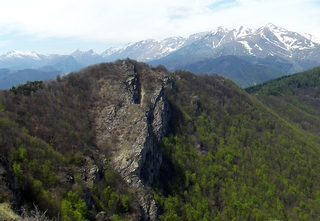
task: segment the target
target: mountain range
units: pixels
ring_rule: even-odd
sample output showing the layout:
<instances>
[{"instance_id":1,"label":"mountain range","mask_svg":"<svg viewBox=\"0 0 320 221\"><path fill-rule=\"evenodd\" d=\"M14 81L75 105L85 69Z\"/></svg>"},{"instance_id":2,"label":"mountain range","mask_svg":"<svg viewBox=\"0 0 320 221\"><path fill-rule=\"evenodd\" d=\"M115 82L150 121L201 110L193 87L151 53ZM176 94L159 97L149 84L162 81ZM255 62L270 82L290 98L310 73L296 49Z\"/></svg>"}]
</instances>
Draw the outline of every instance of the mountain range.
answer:
<instances>
[{"instance_id":1,"label":"mountain range","mask_svg":"<svg viewBox=\"0 0 320 221\"><path fill-rule=\"evenodd\" d=\"M11 70L19 70L28 68L36 69L46 66L51 66L54 70L63 73L69 73L90 65L105 62L110 62L120 59L130 58L140 61L146 62L152 66L163 65L170 71L181 69L184 70L189 70L197 74L201 73L216 74L233 79L240 87L247 87L278 77L310 69L320 65L320 39L310 34L301 34L287 30L270 23L258 29L250 29L243 26L237 29L231 28L219 27L215 30L207 32L196 33L187 37L173 37L156 40L152 39L131 43L123 47L115 48L110 48L100 54L97 53L92 50L86 51L77 50L73 53L69 55L56 55L58 54L45 55L33 52L10 51L0 57L0 68L7 68ZM245 72L241 66L242 63L250 64ZM224 66L232 66L232 71L227 68L223 69ZM221 60L221 56L226 56Z\"/></svg>"},{"instance_id":2,"label":"mountain range","mask_svg":"<svg viewBox=\"0 0 320 221\"><path fill-rule=\"evenodd\" d=\"M289 31L270 23L260 28L255 30L241 26L239 29L230 29L219 26L215 31L204 32L192 35L186 38L178 37L174 37L161 40L147 40L129 44L121 48L112 48L101 54L107 60L112 61L116 59L128 57L143 61L157 60L162 59L163 61L170 60L174 57L190 57L197 56L198 60L210 57L218 57L222 55L251 56L262 58L269 56L276 56L294 60L298 58L303 59L307 59L320 56L313 55L310 50L315 50L319 51L320 40L314 36L309 34L302 35L295 32ZM305 53L300 53L303 51L308 51Z\"/></svg>"}]
</instances>

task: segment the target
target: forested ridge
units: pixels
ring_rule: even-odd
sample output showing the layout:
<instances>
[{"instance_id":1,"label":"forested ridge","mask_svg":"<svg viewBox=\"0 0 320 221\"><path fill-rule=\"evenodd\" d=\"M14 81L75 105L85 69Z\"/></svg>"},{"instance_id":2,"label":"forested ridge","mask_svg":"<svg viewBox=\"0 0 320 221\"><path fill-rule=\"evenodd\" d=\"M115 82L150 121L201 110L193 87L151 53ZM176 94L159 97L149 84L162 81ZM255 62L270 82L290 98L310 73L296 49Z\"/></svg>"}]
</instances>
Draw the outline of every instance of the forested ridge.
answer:
<instances>
[{"instance_id":1,"label":"forested ridge","mask_svg":"<svg viewBox=\"0 0 320 221\"><path fill-rule=\"evenodd\" d=\"M306 87L315 88L313 87L318 87L320 84L320 77L319 75L320 71L320 67L319 67L314 68L314 69L299 73L293 75L289 75L285 76L256 85L245 89L248 93L256 93L269 95L292 94L294 94L294 91L301 88Z\"/></svg>"},{"instance_id":2,"label":"forested ridge","mask_svg":"<svg viewBox=\"0 0 320 221\"><path fill-rule=\"evenodd\" d=\"M170 105L171 117L166 137L157 143L162 149L162 165L154 180L151 189L159 211L158 220L317 220L320 216L320 133L319 81L315 81L319 75L319 68L310 71L272 81L247 90L255 94L250 95L228 79L214 75L197 75L184 71L178 71L169 74L172 84L166 88L167 97ZM122 61L114 63L97 65L49 82L33 82L10 90L0 92L0 158L1 180L6 181L0 183L0 203L11 203L11 207L17 211L21 205L26 205L29 212L36 204L50 219L69 220L95 220L98 212L103 211L108 219L121 220L142 220L141 211L134 192L112 167L100 160L103 155L109 161L112 146L105 145L105 153L97 152L96 136L92 131L92 113L102 82L116 77L117 68ZM146 72L151 69L148 65L132 61L127 61L134 65L137 72ZM91 176L84 170L93 168L95 164L104 173L95 174L95 182L91 181ZM14 194L15 190L21 191L20 198ZM166 71L161 66L154 71ZM15 181L18 185L9 185ZM10 172L16 177L9 177Z\"/></svg>"},{"instance_id":3,"label":"forested ridge","mask_svg":"<svg viewBox=\"0 0 320 221\"><path fill-rule=\"evenodd\" d=\"M174 123L175 131L164 140L164 152L169 166L163 166L163 176L158 181L162 191L158 199L164 209L164 213L161 217L162 220L314 220L319 218L318 210L320 189L319 184L319 136L306 130L297 125L293 119L289 120L274 110L272 105L266 106L259 101L260 97L249 96L243 91L230 81L211 76L196 76L190 73L181 72L176 74L182 79L177 80L177 92L171 92L170 100L175 108L177 115L172 118L180 120ZM292 109L290 114L299 118L301 113L296 109ZM174 168L174 175L170 171Z\"/></svg>"}]
</instances>

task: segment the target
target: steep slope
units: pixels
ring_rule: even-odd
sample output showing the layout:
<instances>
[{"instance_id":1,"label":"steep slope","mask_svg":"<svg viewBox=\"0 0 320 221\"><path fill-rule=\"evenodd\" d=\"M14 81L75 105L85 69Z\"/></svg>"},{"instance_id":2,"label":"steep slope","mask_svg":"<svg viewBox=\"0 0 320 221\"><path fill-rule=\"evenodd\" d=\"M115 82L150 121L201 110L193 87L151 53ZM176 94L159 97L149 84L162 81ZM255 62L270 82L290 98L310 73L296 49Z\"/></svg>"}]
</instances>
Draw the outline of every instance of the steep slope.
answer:
<instances>
[{"instance_id":1,"label":"steep slope","mask_svg":"<svg viewBox=\"0 0 320 221\"><path fill-rule=\"evenodd\" d=\"M145 66L130 62L124 61L117 66L118 71L114 72L114 76L107 76L115 79L113 81L107 80L101 88L99 93L100 97L98 105L93 110L95 118L95 133L99 149L105 152L109 145L112 159L111 161L115 169L129 185L131 187L138 192L138 199L143 209L145 219L148 217L152 220L155 220L157 216L157 207L148 187L153 183L153 178L161 166L162 160L162 153L155 141L162 139L166 133L170 116L170 112L166 97L165 86L168 82L168 75L159 70L152 71Z\"/></svg>"},{"instance_id":2,"label":"steep slope","mask_svg":"<svg viewBox=\"0 0 320 221\"><path fill-rule=\"evenodd\" d=\"M162 205L163 213L159 220L299 220L316 220L320 215L317 211L319 195L319 149L320 139L319 135L305 131L295 124L276 114L271 107L266 107L254 97L249 96L230 81L218 76L198 76L183 71L175 73L176 88L169 95L173 113L170 136L163 141L163 164L158 180L154 188L163 192L157 196L157 201ZM302 114L293 109L292 115Z\"/></svg>"}]
</instances>

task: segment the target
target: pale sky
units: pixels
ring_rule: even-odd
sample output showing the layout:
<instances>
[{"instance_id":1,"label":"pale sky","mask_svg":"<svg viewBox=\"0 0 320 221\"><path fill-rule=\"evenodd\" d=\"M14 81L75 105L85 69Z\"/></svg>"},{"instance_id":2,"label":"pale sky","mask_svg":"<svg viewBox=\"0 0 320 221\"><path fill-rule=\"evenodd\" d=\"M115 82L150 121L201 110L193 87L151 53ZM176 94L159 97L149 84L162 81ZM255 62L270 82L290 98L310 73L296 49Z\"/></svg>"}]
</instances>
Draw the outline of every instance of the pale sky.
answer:
<instances>
[{"instance_id":1,"label":"pale sky","mask_svg":"<svg viewBox=\"0 0 320 221\"><path fill-rule=\"evenodd\" d=\"M320 37L320 0L227 0L223 1L213 0L102 0L0 0L0 55L10 50L31 51L47 54L55 53L62 54L69 54L78 49L85 50L91 49L100 53L111 47L117 47L141 40L163 38L178 36L186 37L195 33L214 30L219 26L224 26L230 28L237 28L243 26L255 29L265 25L271 23L288 30L297 32L301 34L310 33Z\"/></svg>"}]
</instances>

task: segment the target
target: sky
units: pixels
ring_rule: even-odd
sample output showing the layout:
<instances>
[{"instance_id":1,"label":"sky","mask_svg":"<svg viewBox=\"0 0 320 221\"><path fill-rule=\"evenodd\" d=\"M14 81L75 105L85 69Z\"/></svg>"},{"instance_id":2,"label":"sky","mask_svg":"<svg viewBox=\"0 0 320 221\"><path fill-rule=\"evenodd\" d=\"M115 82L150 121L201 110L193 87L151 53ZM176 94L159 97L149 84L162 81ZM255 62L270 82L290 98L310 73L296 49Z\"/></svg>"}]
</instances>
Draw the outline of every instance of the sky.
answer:
<instances>
[{"instance_id":1,"label":"sky","mask_svg":"<svg viewBox=\"0 0 320 221\"><path fill-rule=\"evenodd\" d=\"M219 26L224 26L228 28L238 28L242 26L256 29L270 23L288 30L300 33L310 33L320 37L320 0L197 0L62 0L1 0L0 5L0 55L12 50L25 51L34 51L45 54L70 54L78 49L83 50L92 49L100 54L111 47L120 47L132 42L149 39L161 39L174 36L186 37L195 33L214 30Z\"/></svg>"}]
</instances>

